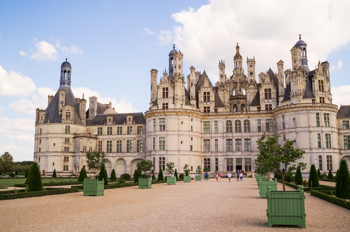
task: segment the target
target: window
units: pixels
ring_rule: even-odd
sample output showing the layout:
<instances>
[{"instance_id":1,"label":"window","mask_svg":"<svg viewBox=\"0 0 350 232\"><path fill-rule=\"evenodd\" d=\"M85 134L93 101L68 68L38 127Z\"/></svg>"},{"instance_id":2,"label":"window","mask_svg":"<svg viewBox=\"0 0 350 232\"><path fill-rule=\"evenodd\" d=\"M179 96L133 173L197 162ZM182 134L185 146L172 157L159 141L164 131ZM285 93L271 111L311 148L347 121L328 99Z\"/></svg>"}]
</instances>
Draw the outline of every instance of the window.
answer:
<instances>
[{"instance_id":1,"label":"window","mask_svg":"<svg viewBox=\"0 0 350 232\"><path fill-rule=\"evenodd\" d=\"M324 116L324 121L325 127L330 127L329 117L329 113L325 113Z\"/></svg>"},{"instance_id":2,"label":"window","mask_svg":"<svg viewBox=\"0 0 350 232\"><path fill-rule=\"evenodd\" d=\"M215 158L215 170L218 170L218 166L219 162L218 163L218 158Z\"/></svg>"},{"instance_id":3,"label":"window","mask_svg":"<svg viewBox=\"0 0 350 232\"><path fill-rule=\"evenodd\" d=\"M132 134L132 128L133 130L132 126L128 126L127 129L127 134L130 135Z\"/></svg>"},{"instance_id":4,"label":"window","mask_svg":"<svg viewBox=\"0 0 350 232\"><path fill-rule=\"evenodd\" d=\"M156 165L155 161L155 157L153 157L153 171L155 168L155 163Z\"/></svg>"},{"instance_id":5,"label":"window","mask_svg":"<svg viewBox=\"0 0 350 232\"><path fill-rule=\"evenodd\" d=\"M319 169L320 171L324 168L321 167L323 166L322 161L322 155L319 155Z\"/></svg>"},{"instance_id":6,"label":"window","mask_svg":"<svg viewBox=\"0 0 350 232\"><path fill-rule=\"evenodd\" d=\"M92 147L89 147L89 152L92 152Z\"/></svg>"},{"instance_id":7,"label":"window","mask_svg":"<svg viewBox=\"0 0 350 232\"><path fill-rule=\"evenodd\" d=\"M127 152L130 153L132 152L132 140L127 140Z\"/></svg>"},{"instance_id":8,"label":"window","mask_svg":"<svg viewBox=\"0 0 350 232\"><path fill-rule=\"evenodd\" d=\"M235 151L242 151L242 143L241 139L236 139L235 142Z\"/></svg>"},{"instance_id":9,"label":"window","mask_svg":"<svg viewBox=\"0 0 350 232\"><path fill-rule=\"evenodd\" d=\"M204 168L208 168L210 172L210 158L204 158Z\"/></svg>"},{"instance_id":10,"label":"window","mask_svg":"<svg viewBox=\"0 0 350 232\"><path fill-rule=\"evenodd\" d=\"M319 90L320 92L324 92L324 87L323 80L320 80L318 81L319 85Z\"/></svg>"},{"instance_id":11,"label":"window","mask_svg":"<svg viewBox=\"0 0 350 232\"><path fill-rule=\"evenodd\" d=\"M102 141L98 141L98 151L101 152L102 152Z\"/></svg>"},{"instance_id":12,"label":"window","mask_svg":"<svg viewBox=\"0 0 350 232\"><path fill-rule=\"evenodd\" d=\"M168 87L164 87L166 88L163 88L163 98L168 98Z\"/></svg>"},{"instance_id":13,"label":"window","mask_svg":"<svg viewBox=\"0 0 350 232\"><path fill-rule=\"evenodd\" d=\"M216 121L214 122L215 128L215 133L218 133L218 121Z\"/></svg>"},{"instance_id":14,"label":"window","mask_svg":"<svg viewBox=\"0 0 350 232\"><path fill-rule=\"evenodd\" d=\"M53 162L52 165L53 166L56 164Z\"/></svg>"},{"instance_id":15,"label":"window","mask_svg":"<svg viewBox=\"0 0 350 232\"><path fill-rule=\"evenodd\" d=\"M349 135L345 135L344 138L344 149L347 149L345 150L350 149L350 145L349 147L350 143L349 144L350 140L350 136Z\"/></svg>"},{"instance_id":16,"label":"window","mask_svg":"<svg viewBox=\"0 0 350 232\"><path fill-rule=\"evenodd\" d=\"M190 151L193 151L193 145L190 145Z\"/></svg>"},{"instance_id":17,"label":"window","mask_svg":"<svg viewBox=\"0 0 350 232\"><path fill-rule=\"evenodd\" d=\"M251 151L251 140L249 139L244 139L244 150L247 151Z\"/></svg>"},{"instance_id":18,"label":"window","mask_svg":"<svg viewBox=\"0 0 350 232\"><path fill-rule=\"evenodd\" d=\"M258 128L258 132L261 132L261 119L259 119L257 120Z\"/></svg>"},{"instance_id":19,"label":"window","mask_svg":"<svg viewBox=\"0 0 350 232\"><path fill-rule=\"evenodd\" d=\"M210 92L203 92L203 102L210 102Z\"/></svg>"},{"instance_id":20,"label":"window","mask_svg":"<svg viewBox=\"0 0 350 232\"><path fill-rule=\"evenodd\" d=\"M122 135L122 127L117 127L117 135Z\"/></svg>"},{"instance_id":21,"label":"window","mask_svg":"<svg viewBox=\"0 0 350 232\"><path fill-rule=\"evenodd\" d=\"M326 148L331 148L331 139L330 134L325 134L326 138Z\"/></svg>"},{"instance_id":22,"label":"window","mask_svg":"<svg viewBox=\"0 0 350 232\"><path fill-rule=\"evenodd\" d=\"M264 89L265 95L265 99L271 99L271 89Z\"/></svg>"},{"instance_id":23,"label":"window","mask_svg":"<svg viewBox=\"0 0 350 232\"><path fill-rule=\"evenodd\" d=\"M282 128L285 129L285 122L282 123Z\"/></svg>"},{"instance_id":24,"label":"window","mask_svg":"<svg viewBox=\"0 0 350 232\"><path fill-rule=\"evenodd\" d=\"M64 152L69 152L69 147L64 147Z\"/></svg>"},{"instance_id":25,"label":"window","mask_svg":"<svg viewBox=\"0 0 350 232\"><path fill-rule=\"evenodd\" d=\"M160 151L164 151L165 149L165 137L159 137L159 149Z\"/></svg>"},{"instance_id":26,"label":"window","mask_svg":"<svg viewBox=\"0 0 350 232\"><path fill-rule=\"evenodd\" d=\"M250 132L250 121L248 120L244 120L244 132Z\"/></svg>"},{"instance_id":27,"label":"window","mask_svg":"<svg viewBox=\"0 0 350 232\"><path fill-rule=\"evenodd\" d=\"M216 109L215 107L214 112L217 113L218 111L217 107Z\"/></svg>"},{"instance_id":28,"label":"window","mask_svg":"<svg viewBox=\"0 0 350 232\"><path fill-rule=\"evenodd\" d=\"M122 153L122 140L117 140L117 153Z\"/></svg>"},{"instance_id":29,"label":"window","mask_svg":"<svg viewBox=\"0 0 350 232\"><path fill-rule=\"evenodd\" d=\"M141 140L137 140L137 152L142 152L143 150L142 145L143 141Z\"/></svg>"},{"instance_id":30,"label":"window","mask_svg":"<svg viewBox=\"0 0 350 232\"><path fill-rule=\"evenodd\" d=\"M159 157L159 170L160 170L164 171L165 169L165 157Z\"/></svg>"},{"instance_id":31,"label":"window","mask_svg":"<svg viewBox=\"0 0 350 232\"><path fill-rule=\"evenodd\" d=\"M152 150L155 151L155 146L156 148L155 142L156 144L156 139L157 138L153 137L152 146Z\"/></svg>"},{"instance_id":32,"label":"window","mask_svg":"<svg viewBox=\"0 0 350 232\"><path fill-rule=\"evenodd\" d=\"M265 111L269 111L272 110L272 104L265 104Z\"/></svg>"},{"instance_id":33,"label":"window","mask_svg":"<svg viewBox=\"0 0 350 232\"><path fill-rule=\"evenodd\" d=\"M86 146L83 146L83 152L86 152L87 148L86 150Z\"/></svg>"},{"instance_id":34,"label":"window","mask_svg":"<svg viewBox=\"0 0 350 232\"><path fill-rule=\"evenodd\" d=\"M233 148L232 139L226 139L226 152L232 152Z\"/></svg>"},{"instance_id":35,"label":"window","mask_svg":"<svg viewBox=\"0 0 350 232\"><path fill-rule=\"evenodd\" d=\"M107 135L112 135L112 127L107 127Z\"/></svg>"},{"instance_id":36,"label":"window","mask_svg":"<svg viewBox=\"0 0 350 232\"><path fill-rule=\"evenodd\" d=\"M327 155L327 170L333 170L332 165L332 156L331 155Z\"/></svg>"},{"instance_id":37,"label":"window","mask_svg":"<svg viewBox=\"0 0 350 232\"><path fill-rule=\"evenodd\" d=\"M273 120L271 119L266 119L266 131L269 132L273 132L274 131L273 128Z\"/></svg>"},{"instance_id":38,"label":"window","mask_svg":"<svg viewBox=\"0 0 350 232\"><path fill-rule=\"evenodd\" d=\"M65 134L70 134L70 126L65 126Z\"/></svg>"},{"instance_id":39,"label":"window","mask_svg":"<svg viewBox=\"0 0 350 232\"><path fill-rule=\"evenodd\" d=\"M218 139L215 139L215 152L218 152Z\"/></svg>"},{"instance_id":40,"label":"window","mask_svg":"<svg viewBox=\"0 0 350 232\"><path fill-rule=\"evenodd\" d=\"M233 158L227 158L227 171L233 171Z\"/></svg>"},{"instance_id":41,"label":"window","mask_svg":"<svg viewBox=\"0 0 350 232\"><path fill-rule=\"evenodd\" d=\"M65 138L65 143L69 143L69 138Z\"/></svg>"},{"instance_id":42,"label":"window","mask_svg":"<svg viewBox=\"0 0 350 232\"><path fill-rule=\"evenodd\" d=\"M204 147L203 148L204 152L210 152L210 139L204 139Z\"/></svg>"},{"instance_id":43,"label":"window","mask_svg":"<svg viewBox=\"0 0 350 232\"><path fill-rule=\"evenodd\" d=\"M165 131L165 118L160 118L159 121L159 130L161 131Z\"/></svg>"},{"instance_id":44,"label":"window","mask_svg":"<svg viewBox=\"0 0 350 232\"><path fill-rule=\"evenodd\" d=\"M97 130L97 135L102 135L102 127L98 127Z\"/></svg>"},{"instance_id":45,"label":"window","mask_svg":"<svg viewBox=\"0 0 350 232\"><path fill-rule=\"evenodd\" d=\"M246 173L247 171L251 171L251 158L245 158L245 169Z\"/></svg>"},{"instance_id":46,"label":"window","mask_svg":"<svg viewBox=\"0 0 350 232\"><path fill-rule=\"evenodd\" d=\"M143 127L141 126L137 126L137 134L143 134Z\"/></svg>"},{"instance_id":47,"label":"window","mask_svg":"<svg viewBox=\"0 0 350 232\"><path fill-rule=\"evenodd\" d=\"M107 153L112 153L112 141L107 141Z\"/></svg>"},{"instance_id":48,"label":"window","mask_svg":"<svg viewBox=\"0 0 350 232\"><path fill-rule=\"evenodd\" d=\"M232 133L232 122L233 121L230 120L226 121L226 133Z\"/></svg>"},{"instance_id":49,"label":"window","mask_svg":"<svg viewBox=\"0 0 350 232\"><path fill-rule=\"evenodd\" d=\"M156 131L156 119L153 119L153 130Z\"/></svg>"},{"instance_id":50,"label":"window","mask_svg":"<svg viewBox=\"0 0 350 232\"><path fill-rule=\"evenodd\" d=\"M191 130L193 133L193 126L191 126Z\"/></svg>"},{"instance_id":51,"label":"window","mask_svg":"<svg viewBox=\"0 0 350 232\"><path fill-rule=\"evenodd\" d=\"M210 122L208 121L203 121L203 133L210 133Z\"/></svg>"},{"instance_id":52,"label":"window","mask_svg":"<svg viewBox=\"0 0 350 232\"><path fill-rule=\"evenodd\" d=\"M241 166L242 168L242 158L236 158L236 166Z\"/></svg>"},{"instance_id":53,"label":"window","mask_svg":"<svg viewBox=\"0 0 350 232\"><path fill-rule=\"evenodd\" d=\"M321 134L319 133L317 134L318 148L321 148Z\"/></svg>"},{"instance_id":54,"label":"window","mask_svg":"<svg viewBox=\"0 0 350 232\"><path fill-rule=\"evenodd\" d=\"M204 113L210 113L210 107L208 106L209 107L204 107Z\"/></svg>"},{"instance_id":55,"label":"window","mask_svg":"<svg viewBox=\"0 0 350 232\"><path fill-rule=\"evenodd\" d=\"M261 107L259 107L261 106L257 107L257 111L261 111Z\"/></svg>"},{"instance_id":56,"label":"window","mask_svg":"<svg viewBox=\"0 0 350 232\"><path fill-rule=\"evenodd\" d=\"M66 112L66 120L72 120L70 119L71 113L72 112Z\"/></svg>"},{"instance_id":57,"label":"window","mask_svg":"<svg viewBox=\"0 0 350 232\"><path fill-rule=\"evenodd\" d=\"M65 156L64 158L64 162L69 162L69 157Z\"/></svg>"},{"instance_id":58,"label":"window","mask_svg":"<svg viewBox=\"0 0 350 232\"><path fill-rule=\"evenodd\" d=\"M41 139L39 139L39 144L41 144Z\"/></svg>"},{"instance_id":59,"label":"window","mask_svg":"<svg viewBox=\"0 0 350 232\"><path fill-rule=\"evenodd\" d=\"M235 131L236 133L240 133L241 131L241 121L240 120L236 120L235 123Z\"/></svg>"},{"instance_id":60,"label":"window","mask_svg":"<svg viewBox=\"0 0 350 232\"><path fill-rule=\"evenodd\" d=\"M343 129L349 129L349 121L347 120L345 121L343 121Z\"/></svg>"},{"instance_id":61,"label":"window","mask_svg":"<svg viewBox=\"0 0 350 232\"><path fill-rule=\"evenodd\" d=\"M168 103L162 103L162 109L168 109Z\"/></svg>"},{"instance_id":62,"label":"window","mask_svg":"<svg viewBox=\"0 0 350 232\"><path fill-rule=\"evenodd\" d=\"M64 165L63 167L63 171L68 171L68 165Z\"/></svg>"},{"instance_id":63,"label":"window","mask_svg":"<svg viewBox=\"0 0 350 232\"><path fill-rule=\"evenodd\" d=\"M319 113L316 113L316 126L319 127L320 127L320 120Z\"/></svg>"},{"instance_id":64,"label":"window","mask_svg":"<svg viewBox=\"0 0 350 232\"><path fill-rule=\"evenodd\" d=\"M325 103L325 98L324 97L320 97L320 103Z\"/></svg>"}]
</instances>

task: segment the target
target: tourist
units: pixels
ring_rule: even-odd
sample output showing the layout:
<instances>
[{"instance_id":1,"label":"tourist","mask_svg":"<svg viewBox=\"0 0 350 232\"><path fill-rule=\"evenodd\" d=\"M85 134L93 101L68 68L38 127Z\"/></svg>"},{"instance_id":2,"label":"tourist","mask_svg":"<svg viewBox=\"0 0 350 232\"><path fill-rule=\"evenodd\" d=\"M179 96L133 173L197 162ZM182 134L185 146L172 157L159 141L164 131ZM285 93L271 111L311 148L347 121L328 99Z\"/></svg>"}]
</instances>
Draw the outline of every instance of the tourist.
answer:
<instances>
[{"instance_id":1,"label":"tourist","mask_svg":"<svg viewBox=\"0 0 350 232\"><path fill-rule=\"evenodd\" d=\"M205 180L206 180L210 179L208 177L208 172L205 172Z\"/></svg>"},{"instance_id":2,"label":"tourist","mask_svg":"<svg viewBox=\"0 0 350 232\"><path fill-rule=\"evenodd\" d=\"M243 173L244 172L240 171L239 175L241 182L243 178Z\"/></svg>"},{"instance_id":3,"label":"tourist","mask_svg":"<svg viewBox=\"0 0 350 232\"><path fill-rule=\"evenodd\" d=\"M216 175L216 181L218 181L219 174L217 172Z\"/></svg>"},{"instance_id":4,"label":"tourist","mask_svg":"<svg viewBox=\"0 0 350 232\"><path fill-rule=\"evenodd\" d=\"M236 175L237 181L239 181L239 170L237 170Z\"/></svg>"},{"instance_id":5,"label":"tourist","mask_svg":"<svg viewBox=\"0 0 350 232\"><path fill-rule=\"evenodd\" d=\"M231 181L231 179L232 175L229 171L227 175L227 176L229 180L230 183Z\"/></svg>"},{"instance_id":6,"label":"tourist","mask_svg":"<svg viewBox=\"0 0 350 232\"><path fill-rule=\"evenodd\" d=\"M218 181L221 182L221 173L219 171L218 177Z\"/></svg>"}]
</instances>

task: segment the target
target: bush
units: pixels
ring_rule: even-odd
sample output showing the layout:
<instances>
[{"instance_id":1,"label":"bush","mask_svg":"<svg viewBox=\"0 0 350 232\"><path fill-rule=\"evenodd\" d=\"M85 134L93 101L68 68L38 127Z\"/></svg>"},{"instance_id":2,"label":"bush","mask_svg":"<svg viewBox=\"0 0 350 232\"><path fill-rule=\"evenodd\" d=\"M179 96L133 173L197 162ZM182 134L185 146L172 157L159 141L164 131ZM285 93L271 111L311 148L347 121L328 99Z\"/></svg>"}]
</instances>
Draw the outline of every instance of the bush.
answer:
<instances>
[{"instance_id":1,"label":"bush","mask_svg":"<svg viewBox=\"0 0 350 232\"><path fill-rule=\"evenodd\" d=\"M107 172L104 165L102 165L98 178L98 179L100 182L103 178L104 180L104 185L108 185L108 179Z\"/></svg>"},{"instance_id":2,"label":"bush","mask_svg":"<svg viewBox=\"0 0 350 232\"><path fill-rule=\"evenodd\" d=\"M117 178L115 174L114 167L111 173L111 177L110 180L117 180Z\"/></svg>"},{"instance_id":3,"label":"bush","mask_svg":"<svg viewBox=\"0 0 350 232\"><path fill-rule=\"evenodd\" d=\"M350 181L349 172L347 164L345 160L341 160L340 163L340 167L337 172L336 177L336 196L340 198L346 199L350 199Z\"/></svg>"},{"instance_id":4,"label":"bush","mask_svg":"<svg viewBox=\"0 0 350 232\"><path fill-rule=\"evenodd\" d=\"M30 191L42 191L42 182L39 168L37 164L38 163L33 163L29 171L27 181L27 190Z\"/></svg>"},{"instance_id":5,"label":"bush","mask_svg":"<svg viewBox=\"0 0 350 232\"><path fill-rule=\"evenodd\" d=\"M85 170L82 168L80 172L78 180L79 182L83 182L84 180L84 178L86 178Z\"/></svg>"},{"instance_id":6,"label":"bush","mask_svg":"<svg viewBox=\"0 0 350 232\"><path fill-rule=\"evenodd\" d=\"M136 169L134 172L134 183L138 183L138 180L140 176L139 173L140 172Z\"/></svg>"},{"instance_id":7,"label":"bush","mask_svg":"<svg viewBox=\"0 0 350 232\"><path fill-rule=\"evenodd\" d=\"M321 174L319 168L318 170L318 178L320 179L321 178Z\"/></svg>"},{"instance_id":8,"label":"bush","mask_svg":"<svg viewBox=\"0 0 350 232\"><path fill-rule=\"evenodd\" d=\"M346 200L336 197L329 195L327 192L318 190L312 190L311 193L311 195L315 196L330 202L345 208L350 209L350 202Z\"/></svg>"},{"instance_id":9,"label":"bush","mask_svg":"<svg viewBox=\"0 0 350 232\"><path fill-rule=\"evenodd\" d=\"M303 180L302 186L303 185L304 187L308 186L308 181L307 180Z\"/></svg>"},{"instance_id":10,"label":"bush","mask_svg":"<svg viewBox=\"0 0 350 232\"><path fill-rule=\"evenodd\" d=\"M328 178L329 177L325 174L322 174L321 177L322 180L327 180Z\"/></svg>"},{"instance_id":11,"label":"bush","mask_svg":"<svg viewBox=\"0 0 350 232\"><path fill-rule=\"evenodd\" d=\"M295 177L295 182L297 185L301 185L303 184L303 180L302 175L300 169L300 168L298 165Z\"/></svg>"},{"instance_id":12,"label":"bush","mask_svg":"<svg viewBox=\"0 0 350 232\"><path fill-rule=\"evenodd\" d=\"M312 164L310 170L308 185L308 187L319 187L319 183L318 181L316 169L314 164Z\"/></svg>"},{"instance_id":13,"label":"bush","mask_svg":"<svg viewBox=\"0 0 350 232\"><path fill-rule=\"evenodd\" d=\"M28 176L28 168L25 172L25 178L29 177ZM0 174L1 176L1 171Z\"/></svg>"},{"instance_id":14,"label":"bush","mask_svg":"<svg viewBox=\"0 0 350 232\"><path fill-rule=\"evenodd\" d=\"M120 178L122 178L126 180L130 180L131 178L131 176L127 173L123 173L125 174L122 174Z\"/></svg>"},{"instance_id":15,"label":"bush","mask_svg":"<svg viewBox=\"0 0 350 232\"><path fill-rule=\"evenodd\" d=\"M125 183L125 179L121 178L119 180L120 185L121 184Z\"/></svg>"},{"instance_id":16,"label":"bush","mask_svg":"<svg viewBox=\"0 0 350 232\"><path fill-rule=\"evenodd\" d=\"M178 178L177 169L175 169L174 178L175 176L177 180Z\"/></svg>"},{"instance_id":17,"label":"bush","mask_svg":"<svg viewBox=\"0 0 350 232\"><path fill-rule=\"evenodd\" d=\"M332 180L333 178L332 170L329 170L329 175L328 173L327 179L328 179Z\"/></svg>"},{"instance_id":18,"label":"bush","mask_svg":"<svg viewBox=\"0 0 350 232\"><path fill-rule=\"evenodd\" d=\"M16 174L14 173L9 173L8 175L12 178L16 176Z\"/></svg>"},{"instance_id":19,"label":"bush","mask_svg":"<svg viewBox=\"0 0 350 232\"><path fill-rule=\"evenodd\" d=\"M56 170L54 169L52 176L52 178L56 178L57 177L56 174Z\"/></svg>"},{"instance_id":20,"label":"bush","mask_svg":"<svg viewBox=\"0 0 350 232\"><path fill-rule=\"evenodd\" d=\"M158 176L158 181L163 181L164 180L163 175L162 169L160 169Z\"/></svg>"},{"instance_id":21,"label":"bush","mask_svg":"<svg viewBox=\"0 0 350 232\"><path fill-rule=\"evenodd\" d=\"M152 172L152 181L156 179L153 169Z\"/></svg>"},{"instance_id":22,"label":"bush","mask_svg":"<svg viewBox=\"0 0 350 232\"><path fill-rule=\"evenodd\" d=\"M184 174L180 174L179 177L180 179L184 179Z\"/></svg>"}]
</instances>

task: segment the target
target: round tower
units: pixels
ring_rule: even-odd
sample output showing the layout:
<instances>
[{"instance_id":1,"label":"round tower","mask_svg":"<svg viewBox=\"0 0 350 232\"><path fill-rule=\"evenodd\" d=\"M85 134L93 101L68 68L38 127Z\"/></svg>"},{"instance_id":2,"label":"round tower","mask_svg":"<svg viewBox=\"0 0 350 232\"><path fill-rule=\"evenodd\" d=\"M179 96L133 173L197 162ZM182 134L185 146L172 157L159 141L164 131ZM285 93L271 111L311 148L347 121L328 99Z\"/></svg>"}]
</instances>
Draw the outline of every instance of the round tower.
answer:
<instances>
[{"instance_id":1,"label":"round tower","mask_svg":"<svg viewBox=\"0 0 350 232\"><path fill-rule=\"evenodd\" d=\"M71 64L67 60L61 64L61 69L60 86L71 86Z\"/></svg>"},{"instance_id":2,"label":"round tower","mask_svg":"<svg viewBox=\"0 0 350 232\"><path fill-rule=\"evenodd\" d=\"M301 34L299 34L299 41L294 45L297 47L301 49L301 61L302 67L308 68L307 51L307 44L302 40L301 39Z\"/></svg>"}]
</instances>

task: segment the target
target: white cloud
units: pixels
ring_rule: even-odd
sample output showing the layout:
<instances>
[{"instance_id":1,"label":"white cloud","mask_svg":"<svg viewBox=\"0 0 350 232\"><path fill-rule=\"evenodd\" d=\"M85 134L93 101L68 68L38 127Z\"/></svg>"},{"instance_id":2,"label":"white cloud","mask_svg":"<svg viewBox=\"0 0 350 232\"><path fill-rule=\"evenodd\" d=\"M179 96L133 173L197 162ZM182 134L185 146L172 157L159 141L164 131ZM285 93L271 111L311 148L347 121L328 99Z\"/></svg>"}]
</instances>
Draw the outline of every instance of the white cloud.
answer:
<instances>
[{"instance_id":1,"label":"white cloud","mask_svg":"<svg viewBox=\"0 0 350 232\"><path fill-rule=\"evenodd\" d=\"M147 28L146 28L142 31L145 33L149 35L152 35L156 33Z\"/></svg>"},{"instance_id":2,"label":"white cloud","mask_svg":"<svg viewBox=\"0 0 350 232\"><path fill-rule=\"evenodd\" d=\"M336 87L331 87L332 96L333 100L333 104L337 104L339 108L342 105L350 105L350 103L348 99L350 99L350 85L346 85L342 86Z\"/></svg>"},{"instance_id":3,"label":"white cloud","mask_svg":"<svg viewBox=\"0 0 350 232\"><path fill-rule=\"evenodd\" d=\"M22 113L34 115L35 117L36 112L35 110L36 108L34 104L30 100L26 99L20 99L8 105L17 113L24 114Z\"/></svg>"},{"instance_id":4,"label":"white cloud","mask_svg":"<svg viewBox=\"0 0 350 232\"><path fill-rule=\"evenodd\" d=\"M7 72L5 69L0 66L0 95L6 96L10 96L23 97L28 96L35 91L36 87L33 81L28 77L14 71Z\"/></svg>"},{"instance_id":5,"label":"white cloud","mask_svg":"<svg viewBox=\"0 0 350 232\"><path fill-rule=\"evenodd\" d=\"M75 45L73 45L69 47L59 45L58 47L62 53L68 54L81 55L84 53L83 49L82 49Z\"/></svg>"},{"instance_id":6,"label":"white cloud","mask_svg":"<svg viewBox=\"0 0 350 232\"><path fill-rule=\"evenodd\" d=\"M46 108L48 105L48 95L53 95L57 92L55 90L51 90L53 89L46 87L48 88L37 88L37 93L32 95L32 100L35 106L35 108L46 109Z\"/></svg>"},{"instance_id":7,"label":"white cloud","mask_svg":"<svg viewBox=\"0 0 350 232\"><path fill-rule=\"evenodd\" d=\"M37 42L35 45L37 52L32 55L31 58L40 61L44 61L44 62L57 59L58 54L59 54L57 50L55 49L53 45L45 41L39 41L41 42Z\"/></svg>"},{"instance_id":8,"label":"white cloud","mask_svg":"<svg viewBox=\"0 0 350 232\"><path fill-rule=\"evenodd\" d=\"M342 63L339 59L337 66L338 70L339 69L343 66L343 61Z\"/></svg>"},{"instance_id":9,"label":"white cloud","mask_svg":"<svg viewBox=\"0 0 350 232\"><path fill-rule=\"evenodd\" d=\"M308 57L310 70L314 68L319 60L323 61L331 51L347 45L350 41L350 30L345 30L350 19L347 9L350 9L350 1L320 0L305 1L301 0L285 1L272 0L268 1L253 0L248 2L243 0L234 1L228 0L211 0L209 4L201 6L197 11L191 8L172 15L175 22L181 24L170 31L162 31L159 37L160 45L169 45L171 41L171 36L174 32L176 39L176 44L184 54L184 58L188 65L192 65L202 72L204 68L213 80L218 80L218 61L222 59L226 61L226 72L228 76L232 75L233 64L232 60L235 53L235 45L239 42L241 54L244 58L244 64L247 56L251 58L255 55L256 63L256 73L264 72L271 67L276 73L277 69L276 63L281 59L285 62L285 68L291 68L290 48L298 41L299 28L303 39L308 45ZM278 9L272 13L271 9Z\"/></svg>"},{"instance_id":10,"label":"white cloud","mask_svg":"<svg viewBox=\"0 0 350 232\"><path fill-rule=\"evenodd\" d=\"M20 55L22 56L26 56L30 55L26 52L21 50L20 52L19 50Z\"/></svg>"}]
</instances>

